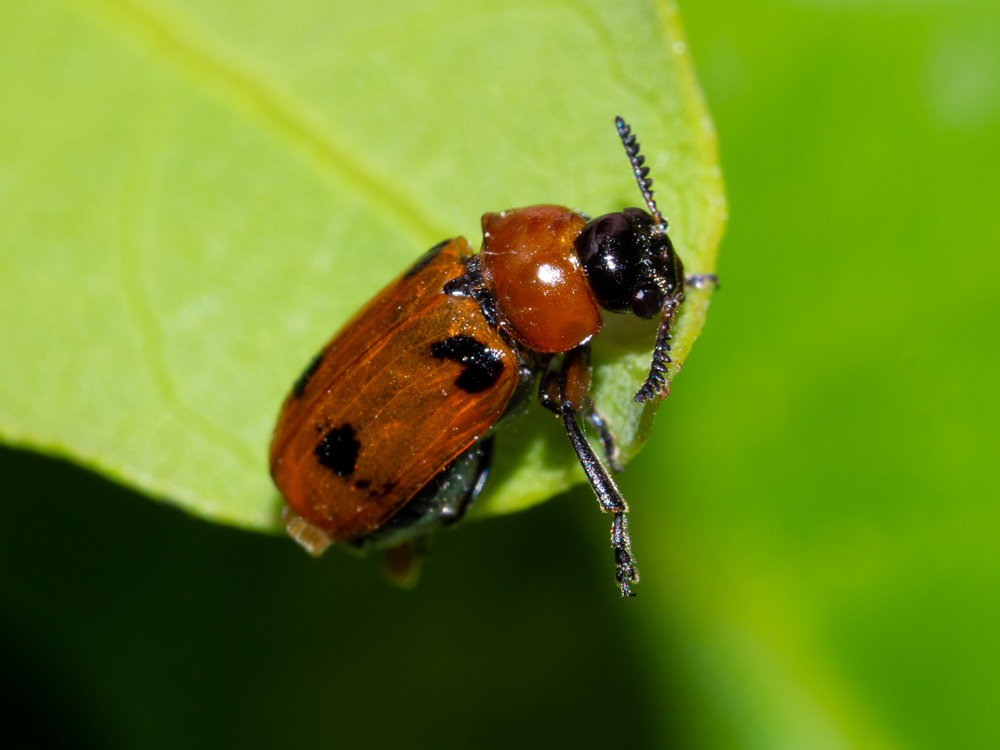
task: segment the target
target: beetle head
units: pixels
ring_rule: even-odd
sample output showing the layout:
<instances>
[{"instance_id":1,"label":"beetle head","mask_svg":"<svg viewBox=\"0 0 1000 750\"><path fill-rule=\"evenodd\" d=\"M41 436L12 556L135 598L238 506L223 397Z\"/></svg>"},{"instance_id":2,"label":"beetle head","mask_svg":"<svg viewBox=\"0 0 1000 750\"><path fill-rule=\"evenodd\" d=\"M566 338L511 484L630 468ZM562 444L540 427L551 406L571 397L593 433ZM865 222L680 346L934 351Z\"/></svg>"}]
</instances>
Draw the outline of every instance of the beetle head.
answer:
<instances>
[{"instance_id":1,"label":"beetle head","mask_svg":"<svg viewBox=\"0 0 1000 750\"><path fill-rule=\"evenodd\" d=\"M589 222L576 240L576 249L596 300L604 309L618 313L631 312L643 319L653 318L661 312L668 297L676 293L683 280L683 269L667 234L647 212L638 208L627 208L623 212L607 214Z\"/></svg>"}]
</instances>

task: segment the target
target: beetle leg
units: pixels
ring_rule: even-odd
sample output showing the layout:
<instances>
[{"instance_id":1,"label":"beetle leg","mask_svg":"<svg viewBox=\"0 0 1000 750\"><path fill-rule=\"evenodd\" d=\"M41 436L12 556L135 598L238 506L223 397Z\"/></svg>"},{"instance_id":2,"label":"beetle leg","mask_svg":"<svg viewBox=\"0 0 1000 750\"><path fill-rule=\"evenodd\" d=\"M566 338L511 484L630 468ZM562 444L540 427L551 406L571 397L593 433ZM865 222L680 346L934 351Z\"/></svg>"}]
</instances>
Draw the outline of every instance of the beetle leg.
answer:
<instances>
[{"instance_id":1,"label":"beetle leg","mask_svg":"<svg viewBox=\"0 0 1000 750\"><path fill-rule=\"evenodd\" d=\"M539 402L543 407L558 415L561 415L560 398L560 370L561 360L556 357L550 357L540 379L538 392Z\"/></svg>"},{"instance_id":2,"label":"beetle leg","mask_svg":"<svg viewBox=\"0 0 1000 750\"><path fill-rule=\"evenodd\" d=\"M641 403L656 396L664 396L669 394L669 386L667 379L668 368L672 361L669 355L671 348L670 342L672 338L671 331L678 309L684 298L683 290L677 290L664 301L663 314L654 346L652 360L648 376L634 398L636 402Z\"/></svg>"},{"instance_id":3,"label":"beetle leg","mask_svg":"<svg viewBox=\"0 0 1000 750\"><path fill-rule=\"evenodd\" d=\"M604 417L591 405L586 414L586 421L594 427L598 434L605 460L609 469L616 474L624 469L619 460L619 452L616 439L608 426Z\"/></svg>"},{"instance_id":4,"label":"beetle leg","mask_svg":"<svg viewBox=\"0 0 1000 750\"><path fill-rule=\"evenodd\" d=\"M423 560L426 553L426 538L419 538L405 541L395 546L383 550L381 557L382 573L390 583L398 588L405 589L413 588L419 579Z\"/></svg>"},{"instance_id":5,"label":"beetle leg","mask_svg":"<svg viewBox=\"0 0 1000 750\"><path fill-rule=\"evenodd\" d=\"M685 282L685 286L699 289L711 284L717 289L720 287L720 281L717 275L713 274L694 274L686 277Z\"/></svg>"},{"instance_id":6,"label":"beetle leg","mask_svg":"<svg viewBox=\"0 0 1000 750\"><path fill-rule=\"evenodd\" d=\"M619 452L615 438L602 415L594 407L588 393L584 399L584 406L576 411L583 412L585 420L594 427L598 434L605 460L612 472L620 472L623 468L619 461ZM539 401L542 406L559 415L562 413L560 392L561 368L557 366L562 363L554 357L549 361L540 381L539 388ZM589 362L588 364L588 389L589 387Z\"/></svg>"},{"instance_id":7,"label":"beetle leg","mask_svg":"<svg viewBox=\"0 0 1000 750\"><path fill-rule=\"evenodd\" d=\"M484 488L488 478L492 464L495 440L495 436L491 435L480 442L479 447L480 456L477 468L478 474L475 481L469 489L467 494L453 517L446 520L442 525L450 525L459 521L471 507Z\"/></svg>"},{"instance_id":8,"label":"beetle leg","mask_svg":"<svg viewBox=\"0 0 1000 750\"><path fill-rule=\"evenodd\" d=\"M585 345L568 352L564 358L559 380L559 412L571 442L603 511L614 514L611 537L616 565L616 578L621 588L622 596L634 596L628 584L639 582L639 576L632 555L626 515L628 506L616 484L587 441L577 419L589 400L590 370L589 347Z\"/></svg>"},{"instance_id":9,"label":"beetle leg","mask_svg":"<svg viewBox=\"0 0 1000 750\"><path fill-rule=\"evenodd\" d=\"M441 528L459 522L481 493L487 481L493 458L494 436L490 435L473 447L466 455L477 458L474 479L469 482L464 496L458 500L453 509L446 513L444 508L429 511L425 509L409 516L413 529L423 517L432 518ZM405 539L385 549L382 556L383 573L392 584L401 588L413 588L419 576L422 561L428 546L428 536L418 536L411 539ZM460 458L450 464L430 483L433 490L431 500L442 491L440 487L451 484L461 488L464 477ZM401 524L400 528L405 530L407 514L403 512L396 524ZM434 526L424 527L422 534L427 534ZM426 501L417 500L415 504L420 505ZM406 537L404 531L398 538ZM375 539L374 534L368 542Z\"/></svg>"},{"instance_id":10,"label":"beetle leg","mask_svg":"<svg viewBox=\"0 0 1000 750\"><path fill-rule=\"evenodd\" d=\"M422 551L422 539L429 534L458 522L473 503L485 486L492 461L494 440L492 434L474 444L442 469L392 517L377 529L367 535L347 542L358 550L395 548L412 541L418 544L416 552ZM395 581L399 576L390 576Z\"/></svg>"}]
</instances>

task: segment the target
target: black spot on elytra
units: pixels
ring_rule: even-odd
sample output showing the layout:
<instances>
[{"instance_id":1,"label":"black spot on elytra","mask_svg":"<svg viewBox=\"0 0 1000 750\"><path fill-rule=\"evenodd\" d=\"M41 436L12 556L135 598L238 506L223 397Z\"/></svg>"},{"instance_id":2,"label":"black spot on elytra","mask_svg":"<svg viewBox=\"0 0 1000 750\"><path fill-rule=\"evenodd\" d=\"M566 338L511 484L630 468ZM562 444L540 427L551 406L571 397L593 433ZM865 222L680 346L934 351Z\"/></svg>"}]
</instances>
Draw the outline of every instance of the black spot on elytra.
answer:
<instances>
[{"instance_id":1,"label":"black spot on elytra","mask_svg":"<svg viewBox=\"0 0 1000 750\"><path fill-rule=\"evenodd\" d=\"M451 240L449 239L439 243L424 253L404 274L404 278L409 279L416 275L424 268L431 263L440 252Z\"/></svg>"},{"instance_id":2,"label":"black spot on elytra","mask_svg":"<svg viewBox=\"0 0 1000 750\"><path fill-rule=\"evenodd\" d=\"M457 335L432 344L431 349L434 358L451 360L462 364L464 368L454 383L467 393L479 393L495 385L503 372L504 366L502 355L471 336Z\"/></svg>"},{"instance_id":3,"label":"black spot on elytra","mask_svg":"<svg viewBox=\"0 0 1000 750\"><path fill-rule=\"evenodd\" d=\"M307 386L309 381L317 371L321 365L323 360L323 352L319 352L302 373L296 381L293 387L292 394L293 398L298 398L302 396Z\"/></svg>"},{"instance_id":4,"label":"black spot on elytra","mask_svg":"<svg viewBox=\"0 0 1000 750\"><path fill-rule=\"evenodd\" d=\"M320 464L342 477L348 476L355 471L360 444L356 438L354 429L349 423L329 430L315 447L314 453Z\"/></svg>"},{"instance_id":5,"label":"black spot on elytra","mask_svg":"<svg viewBox=\"0 0 1000 750\"><path fill-rule=\"evenodd\" d=\"M357 489L364 490L370 487L372 483L371 480L366 479L362 479L355 482L353 486Z\"/></svg>"}]
</instances>

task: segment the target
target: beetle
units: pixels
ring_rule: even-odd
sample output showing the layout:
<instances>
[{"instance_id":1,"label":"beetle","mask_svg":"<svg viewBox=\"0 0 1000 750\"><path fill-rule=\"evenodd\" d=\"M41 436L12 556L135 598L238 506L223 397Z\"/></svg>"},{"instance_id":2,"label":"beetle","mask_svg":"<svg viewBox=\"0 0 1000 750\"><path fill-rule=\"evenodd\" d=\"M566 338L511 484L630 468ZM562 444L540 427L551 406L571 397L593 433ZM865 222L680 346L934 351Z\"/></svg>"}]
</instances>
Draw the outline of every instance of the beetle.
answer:
<instances>
[{"instance_id":1,"label":"beetle","mask_svg":"<svg viewBox=\"0 0 1000 750\"><path fill-rule=\"evenodd\" d=\"M477 255L462 236L435 245L370 301L340 330L299 377L282 406L269 452L273 480L286 500L285 516L287 531L310 552L318 555L331 543L346 542L357 548L395 548L461 519L482 490L488 476L496 431L525 407L536 384L540 404L559 417L603 511L613 514L611 537L618 585L623 596L635 595L630 586L640 580L631 548L625 500L608 471L619 469L614 438L590 400L590 341L602 328L602 311L661 318L648 375L634 399L641 402L665 395L672 326L682 302L686 283L718 282L713 275L685 279L683 265L668 236L668 222L657 208L639 144L622 117L614 119L646 208L629 208L592 219L560 205L536 205L482 216L483 244ZM586 421L597 430L605 462L589 445L581 425Z\"/></svg>"}]
</instances>

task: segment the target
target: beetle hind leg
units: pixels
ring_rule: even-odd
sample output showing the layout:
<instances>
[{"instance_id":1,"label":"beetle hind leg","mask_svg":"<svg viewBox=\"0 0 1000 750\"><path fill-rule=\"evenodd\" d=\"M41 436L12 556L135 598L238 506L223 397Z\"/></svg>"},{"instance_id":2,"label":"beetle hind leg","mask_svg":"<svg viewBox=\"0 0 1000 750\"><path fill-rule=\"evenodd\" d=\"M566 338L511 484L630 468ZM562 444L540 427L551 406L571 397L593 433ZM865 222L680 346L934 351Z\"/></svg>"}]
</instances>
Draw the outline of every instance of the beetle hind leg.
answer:
<instances>
[{"instance_id":1,"label":"beetle hind leg","mask_svg":"<svg viewBox=\"0 0 1000 750\"><path fill-rule=\"evenodd\" d=\"M395 548L412 541L423 543L423 538L442 528L458 522L472 505L486 484L492 460L494 437L491 435L475 443L445 467L390 519L366 536L354 540L349 543L359 550ZM418 543L417 554L421 551Z\"/></svg>"},{"instance_id":2,"label":"beetle hind leg","mask_svg":"<svg viewBox=\"0 0 1000 750\"><path fill-rule=\"evenodd\" d=\"M482 492L488 479L492 465L495 437L491 435L479 443L477 448L473 449L478 461L473 472L475 478L468 487L465 495L452 516L442 521L443 527L460 521Z\"/></svg>"}]
</instances>

